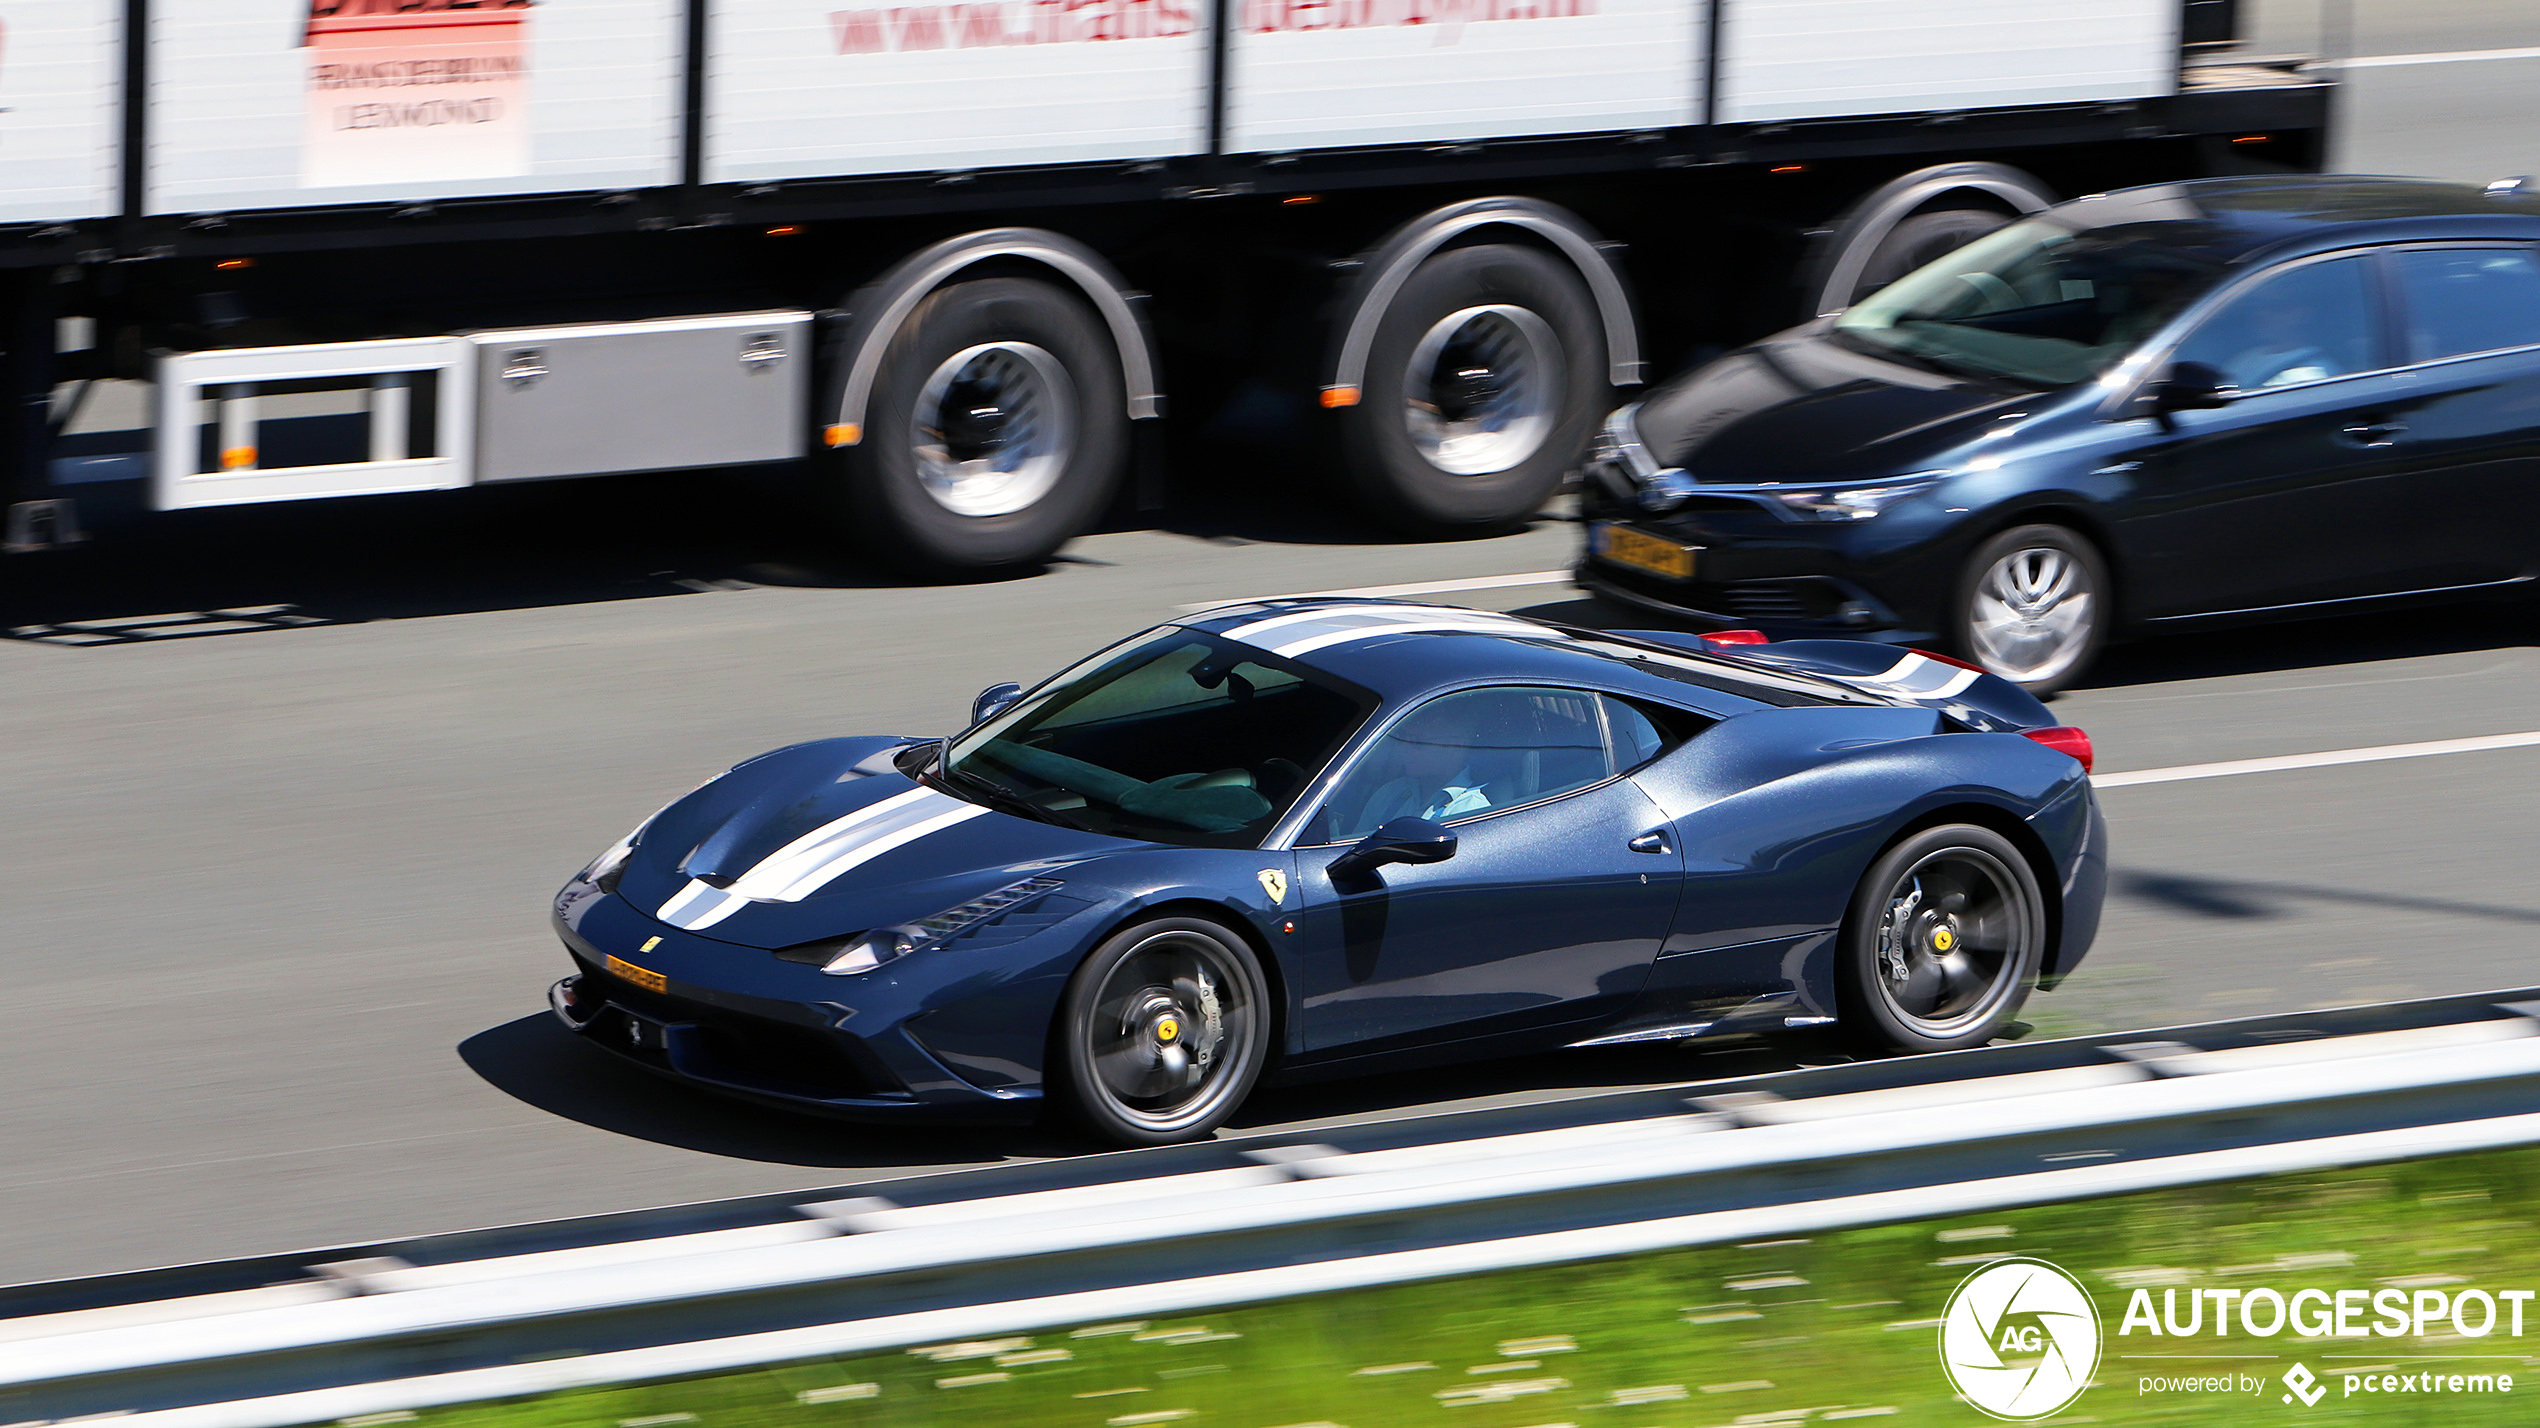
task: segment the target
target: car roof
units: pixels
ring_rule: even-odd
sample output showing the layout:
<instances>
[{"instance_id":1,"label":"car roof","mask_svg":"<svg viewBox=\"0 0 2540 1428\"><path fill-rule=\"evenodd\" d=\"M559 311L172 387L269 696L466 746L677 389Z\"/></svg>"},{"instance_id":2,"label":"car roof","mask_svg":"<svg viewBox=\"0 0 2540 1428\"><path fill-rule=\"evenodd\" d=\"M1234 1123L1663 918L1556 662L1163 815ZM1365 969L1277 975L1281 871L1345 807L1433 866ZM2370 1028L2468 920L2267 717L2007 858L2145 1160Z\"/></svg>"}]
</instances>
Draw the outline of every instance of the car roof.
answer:
<instances>
[{"instance_id":1,"label":"car roof","mask_svg":"<svg viewBox=\"0 0 2540 1428\"><path fill-rule=\"evenodd\" d=\"M1479 680L1599 687L1726 715L1769 704L1875 702L1847 689L1807 678L1746 669L1731 661L1686 653L1498 612L1378 599L1319 597L1251 602L1203 611L1175 623L1237 641L1338 677L1376 694L1388 706L1418 699L1430 692ZM1675 678L1650 672L1650 660L1664 662Z\"/></svg>"},{"instance_id":2,"label":"car roof","mask_svg":"<svg viewBox=\"0 0 2540 1428\"><path fill-rule=\"evenodd\" d=\"M2122 190L2073 200L2050 211L2058 218L2088 229L2164 221L2202 225L2206 250L2227 263L2362 243L2457 237L2540 241L2540 196L2516 191L2494 193L2466 184L2404 177L2273 175L2199 180Z\"/></svg>"}]
</instances>

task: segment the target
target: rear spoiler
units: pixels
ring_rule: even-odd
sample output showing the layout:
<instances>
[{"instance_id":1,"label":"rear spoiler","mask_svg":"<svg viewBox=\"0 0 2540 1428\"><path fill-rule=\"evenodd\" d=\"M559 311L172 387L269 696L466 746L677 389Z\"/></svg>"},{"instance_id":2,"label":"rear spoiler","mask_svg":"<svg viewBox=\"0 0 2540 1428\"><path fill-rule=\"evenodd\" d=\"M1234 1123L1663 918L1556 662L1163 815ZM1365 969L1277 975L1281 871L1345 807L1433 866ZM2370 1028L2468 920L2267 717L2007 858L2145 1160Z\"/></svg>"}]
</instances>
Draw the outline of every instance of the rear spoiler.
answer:
<instances>
[{"instance_id":1,"label":"rear spoiler","mask_svg":"<svg viewBox=\"0 0 2540 1428\"><path fill-rule=\"evenodd\" d=\"M2037 698L2007 679L1938 655L1865 641L1805 640L1776 643L1717 641L1690 632L1631 630L1616 634L1675 648L1828 679L1901 704L1931 708L1969 729L1987 732L2017 732L2055 726L2058 721Z\"/></svg>"}]
</instances>

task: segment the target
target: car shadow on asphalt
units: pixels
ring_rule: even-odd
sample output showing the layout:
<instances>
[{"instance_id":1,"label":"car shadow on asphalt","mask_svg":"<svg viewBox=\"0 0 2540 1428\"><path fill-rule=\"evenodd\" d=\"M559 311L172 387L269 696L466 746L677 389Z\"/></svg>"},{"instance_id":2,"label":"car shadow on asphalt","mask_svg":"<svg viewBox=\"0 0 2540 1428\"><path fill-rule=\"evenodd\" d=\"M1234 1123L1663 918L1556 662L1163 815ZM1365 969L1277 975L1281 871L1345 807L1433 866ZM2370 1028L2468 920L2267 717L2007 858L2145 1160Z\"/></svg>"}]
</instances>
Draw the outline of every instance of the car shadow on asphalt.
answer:
<instances>
[{"instance_id":1,"label":"car shadow on asphalt","mask_svg":"<svg viewBox=\"0 0 2540 1428\"><path fill-rule=\"evenodd\" d=\"M2540 603L2521 600L2481 600L2139 639L2107 648L2091 671L2074 686L2077 690L2110 689L2347 665L2465 652L2525 649L2540 643ZM1511 611L1525 617L1597 629L1695 629L1691 623L1584 597L1528 605Z\"/></svg>"},{"instance_id":2,"label":"car shadow on asphalt","mask_svg":"<svg viewBox=\"0 0 2540 1428\"><path fill-rule=\"evenodd\" d=\"M2482 600L2159 637L2111 647L2076 688L2105 689L2357 664L2444 654L2529 648L2540 641L2540 607L2527 600Z\"/></svg>"},{"instance_id":3,"label":"car shadow on asphalt","mask_svg":"<svg viewBox=\"0 0 2540 1428\"><path fill-rule=\"evenodd\" d=\"M1059 1126L897 1127L860 1124L731 1100L649 1073L584 1044L541 1012L472 1035L457 1047L459 1058L487 1084L542 1112L610 1133L724 1158L839 1169L952 1167L1087 1154L1112 1148ZM1785 1036L1560 1052L1268 1089L1256 1092L1220 1136L1247 1136L1342 1122L1386 1120L1675 1085L1688 1086L1849 1059L1828 1038L1796 1032Z\"/></svg>"},{"instance_id":4,"label":"car shadow on asphalt","mask_svg":"<svg viewBox=\"0 0 2540 1428\"><path fill-rule=\"evenodd\" d=\"M78 488L86 542L0 563L0 637L64 646L126 644L307 626L706 594L753 587L898 588L912 583L851 551L800 484L782 469L660 474L151 514L121 487Z\"/></svg>"},{"instance_id":5,"label":"car shadow on asphalt","mask_svg":"<svg viewBox=\"0 0 2540 1428\"><path fill-rule=\"evenodd\" d=\"M2154 903L2168 910L2212 919L2253 920L2297 915L2308 904L2524 924L2540 923L2540 910L2509 905L2423 897L2368 889L2256 879L2224 878L2170 871L2128 870L2116 874L2114 892L2120 897Z\"/></svg>"},{"instance_id":6,"label":"car shadow on asphalt","mask_svg":"<svg viewBox=\"0 0 2540 1428\"><path fill-rule=\"evenodd\" d=\"M540 1111L606 1132L725 1158L828 1168L964 1166L1010 1159L1071 1155L1095 1148L1080 1139L1031 1126L978 1128L872 1126L730 1100L644 1071L581 1042L546 1013L536 1013L484 1031L461 1042L456 1051L464 1063L491 1086Z\"/></svg>"}]
</instances>

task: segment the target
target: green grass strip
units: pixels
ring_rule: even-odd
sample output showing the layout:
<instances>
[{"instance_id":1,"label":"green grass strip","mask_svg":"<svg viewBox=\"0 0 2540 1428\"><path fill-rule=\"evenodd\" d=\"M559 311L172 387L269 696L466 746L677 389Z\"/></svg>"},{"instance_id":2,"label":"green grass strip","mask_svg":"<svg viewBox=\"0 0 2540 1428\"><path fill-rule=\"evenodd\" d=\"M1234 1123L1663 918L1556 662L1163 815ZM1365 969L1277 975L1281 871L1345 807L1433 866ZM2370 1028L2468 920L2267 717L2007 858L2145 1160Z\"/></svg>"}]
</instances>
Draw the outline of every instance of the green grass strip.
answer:
<instances>
[{"instance_id":1,"label":"green grass strip","mask_svg":"<svg viewBox=\"0 0 2540 1428\"><path fill-rule=\"evenodd\" d=\"M781 1365L744 1372L352 1420L354 1426L413 1420L421 1428L1130 1428L1396 1428L1699 1428L1854 1422L1871 1426L1991 1422L1955 1398L1939 1368L1935 1324L1950 1291L1986 1258L2017 1254L2054 1261L2089 1284L2108 1333L2096 1384L2053 1423L2529 1424L2540 1420L2540 1311L2529 1316L2524 1337L2397 1339L2153 1339L2115 1334L2132 1287L2354 1288L2409 1286L2540 1288L2540 1235L2529 1216L2540 1195L2540 1150L2517 1150L2188 1188L1744 1245L1711 1247L1250 1305L1213 1313ZM2516 1375L2518 1392L2486 1396L2341 1397L2337 1375L2369 1364L2427 1367L2402 1355L2503 1355L2445 1369ZM2139 1393L2141 1375L2239 1372L2264 1378L2261 1394ZM2276 1378L2299 1357L2333 1385L2316 1407L2283 1404ZM2188 1360L2127 1357L2192 1350L2271 1358ZM1193 1272L1207 1268L1205 1243L1192 1245Z\"/></svg>"}]
</instances>

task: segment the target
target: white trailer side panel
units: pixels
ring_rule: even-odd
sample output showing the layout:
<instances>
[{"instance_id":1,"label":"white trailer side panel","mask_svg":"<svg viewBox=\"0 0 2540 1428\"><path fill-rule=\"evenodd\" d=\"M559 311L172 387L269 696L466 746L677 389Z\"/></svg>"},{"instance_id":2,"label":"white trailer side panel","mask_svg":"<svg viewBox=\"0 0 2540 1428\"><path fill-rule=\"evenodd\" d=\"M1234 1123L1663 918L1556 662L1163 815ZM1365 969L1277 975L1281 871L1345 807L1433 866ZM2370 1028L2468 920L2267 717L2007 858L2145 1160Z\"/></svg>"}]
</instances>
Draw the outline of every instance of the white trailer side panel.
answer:
<instances>
[{"instance_id":1,"label":"white trailer side panel","mask_svg":"<svg viewBox=\"0 0 2540 1428\"><path fill-rule=\"evenodd\" d=\"M406 7L349 0L313 21L311 0L222 0L207 4L152 7L147 211L163 213L650 186L677 182L684 22L678 0L572 0L506 9L452 10L428 3Z\"/></svg>"},{"instance_id":2,"label":"white trailer side panel","mask_svg":"<svg viewBox=\"0 0 2540 1428\"><path fill-rule=\"evenodd\" d=\"M1657 128L1699 122L1704 8L1698 0L1236 0L1237 26L1229 48L1228 148L1240 152Z\"/></svg>"},{"instance_id":3,"label":"white trailer side panel","mask_svg":"<svg viewBox=\"0 0 2540 1428\"><path fill-rule=\"evenodd\" d=\"M1936 111L2147 97L2174 92L2178 63L2178 0L1725 0L1718 118L1730 122Z\"/></svg>"},{"instance_id":4,"label":"white trailer side panel","mask_svg":"<svg viewBox=\"0 0 2540 1428\"><path fill-rule=\"evenodd\" d=\"M113 214L119 206L119 93L122 5L116 0L12 0L0 5L0 222L69 220Z\"/></svg>"},{"instance_id":5,"label":"white trailer side panel","mask_svg":"<svg viewBox=\"0 0 2540 1428\"><path fill-rule=\"evenodd\" d=\"M1208 135L1207 0L958 0L897 4L855 0L712 0L704 175L709 183L1163 157L1202 152Z\"/></svg>"}]
</instances>

